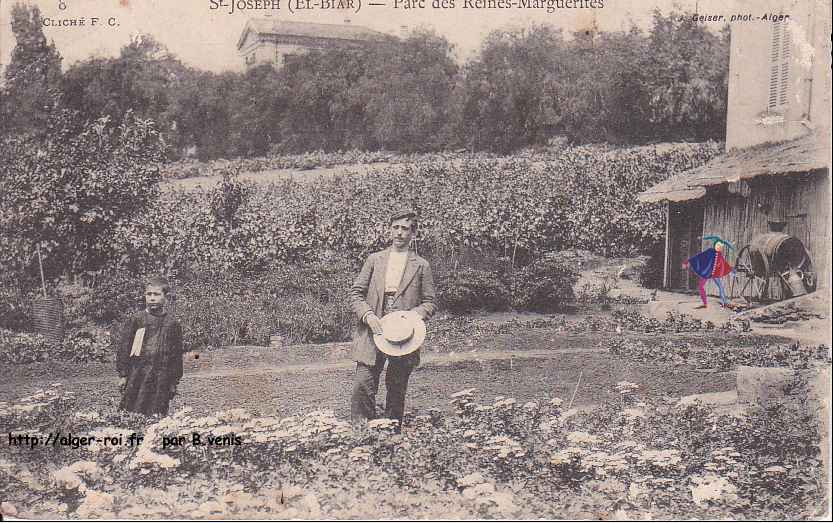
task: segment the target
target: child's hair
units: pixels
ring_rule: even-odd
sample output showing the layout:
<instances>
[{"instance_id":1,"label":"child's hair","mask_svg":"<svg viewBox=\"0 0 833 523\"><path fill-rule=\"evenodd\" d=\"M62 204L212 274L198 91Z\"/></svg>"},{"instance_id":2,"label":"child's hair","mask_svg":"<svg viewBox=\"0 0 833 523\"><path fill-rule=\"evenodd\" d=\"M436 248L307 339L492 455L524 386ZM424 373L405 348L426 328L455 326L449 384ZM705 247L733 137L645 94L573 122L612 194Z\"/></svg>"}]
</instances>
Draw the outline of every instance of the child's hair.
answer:
<instances>
[{"instance_id":1,"label":"child's hair","mask_svg":"<svg viewBox=\"0 0 833 523\"><path fill-rule=\"evenodd\" d=\"M148 279L145 284L145 288L152 286L156 287L160 287L165 295L169 294L170 289L170 285L167 279L163 277L159 276L153 276Z\"/></svg>"},{"instance_id":2,"label":"child's hair","mask_svg":"<svg viewBox=\"0 0 833 523\"><path fill-rule=\"evenodd\" d=\"M416 214L414 211L406 210L401 210L392 214L389 219L389 225L391 225L394 221L405 218L408 218L410 221L411 230L415 232L418 226L418 219Z\"/></svg>"}]
</instances>

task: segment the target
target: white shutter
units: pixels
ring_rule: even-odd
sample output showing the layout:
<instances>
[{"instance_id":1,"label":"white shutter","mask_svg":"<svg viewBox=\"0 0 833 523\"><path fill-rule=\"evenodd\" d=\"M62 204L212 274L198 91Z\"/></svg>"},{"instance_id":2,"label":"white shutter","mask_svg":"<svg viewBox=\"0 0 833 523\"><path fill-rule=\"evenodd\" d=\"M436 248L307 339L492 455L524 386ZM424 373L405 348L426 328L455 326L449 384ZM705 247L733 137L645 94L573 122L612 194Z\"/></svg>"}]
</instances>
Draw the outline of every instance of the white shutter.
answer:
<instances>
[{"instance_id":1,"label":"white shutter","mask_svg":"<svg viewBox=\"0 0 833 523\"><path fill-rule=\"evenodd\" d=\"M782 109L787 103L789 92L789 78L791 51L789 27L786 21L771 22L772 33L770 51L770 68L767 109L771 111Z\"/></svg>"},{"instance_id":2,"label":"white shutter","mask_svg":"<svg viewBox=\"0 0 833 523\"><path fill-rule=\"evenodd\" d=\"M791 40L788 21L785 21L778 25L782 25L781 49L780 58L781 63L780 82L778 96L778 106L786 106L788 98L791 51Z\"/></svg>"}]
</instances>

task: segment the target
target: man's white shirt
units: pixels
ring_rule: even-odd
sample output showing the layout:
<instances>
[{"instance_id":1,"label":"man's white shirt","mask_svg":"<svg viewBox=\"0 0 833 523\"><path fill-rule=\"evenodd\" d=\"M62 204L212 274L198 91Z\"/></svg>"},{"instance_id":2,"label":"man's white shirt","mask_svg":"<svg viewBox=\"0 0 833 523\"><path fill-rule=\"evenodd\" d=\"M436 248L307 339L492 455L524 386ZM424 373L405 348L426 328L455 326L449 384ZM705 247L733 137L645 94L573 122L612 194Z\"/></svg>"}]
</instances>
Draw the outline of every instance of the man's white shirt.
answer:
<instances>
[{"instance_id":1,"label":"man's white shirt","mask_svg":"<svg viewBox=\"0 0 833 523\"><path fill-rule=\"evenodd\" d=\"M385 293L397 292L407 263L408 253L407 251L402 252L390 251L389 254L386 272L385 283Z\"/></svg>"}]
</instances>

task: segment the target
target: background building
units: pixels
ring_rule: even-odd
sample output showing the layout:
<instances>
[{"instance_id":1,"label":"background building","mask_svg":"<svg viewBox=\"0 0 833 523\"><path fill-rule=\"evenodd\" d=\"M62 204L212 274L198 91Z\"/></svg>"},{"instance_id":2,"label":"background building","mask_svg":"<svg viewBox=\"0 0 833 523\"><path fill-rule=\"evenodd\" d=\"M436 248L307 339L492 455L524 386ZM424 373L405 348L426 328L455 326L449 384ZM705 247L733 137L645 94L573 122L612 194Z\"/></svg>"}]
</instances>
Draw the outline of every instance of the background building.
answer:
<instances>
[{"instance_id":1,"label":"background building","mask_svg":"<svg viewBox=\"0 0 833 523\"><path fill-rule=\"evenodd\" d=\"M347 21L343 24L327 24L289 21L266 18L250 19L245 25L237 44L237 48L247 68L266 63L271 64L278 68L283 66L287 57L302 54L314 49L351 48L387 41L394 37L363 27L352 25Z\"/></svg>"}]
</instances>

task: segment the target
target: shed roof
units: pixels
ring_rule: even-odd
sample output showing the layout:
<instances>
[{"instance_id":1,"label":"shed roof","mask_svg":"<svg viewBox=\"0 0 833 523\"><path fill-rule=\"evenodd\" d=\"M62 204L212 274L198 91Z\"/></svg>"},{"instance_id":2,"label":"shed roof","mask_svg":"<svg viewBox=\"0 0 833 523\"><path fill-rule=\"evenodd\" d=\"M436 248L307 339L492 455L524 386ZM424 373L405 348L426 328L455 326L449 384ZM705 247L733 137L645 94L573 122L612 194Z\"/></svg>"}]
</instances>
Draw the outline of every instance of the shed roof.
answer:
<instances>
[{"instance_id":1,"label":"shed roof","mask_svg":"<svg viewBox=\"0 0 833 523\"><path fill-rule=\"evenodd\" d=\"M391 38L386 34L361 26L349 24L330 24L288 21L266 18L255 18L249 20L243 30L237 44L238 50L242 45L248 33L253 32L257 34L271 34L322 38L343 40L364 41L376 41Z\"/></svg>"},{"instance_id":2,"label":"shed roof","mask_svg":"<svg viewBox=\"0 0 833 523\"><path fill-rule=\"evenodd\" d=\"M757 145L752 147L728 152L714 158L702 166L684 172L657 184L640 194L638 198L641 202L684 201L704 197L707 187L749 179L764 175L789 175L827 168L830 148L830 139L828 133L812 132L802 137L789 141Z\"/></svg>"}]
</instances>

